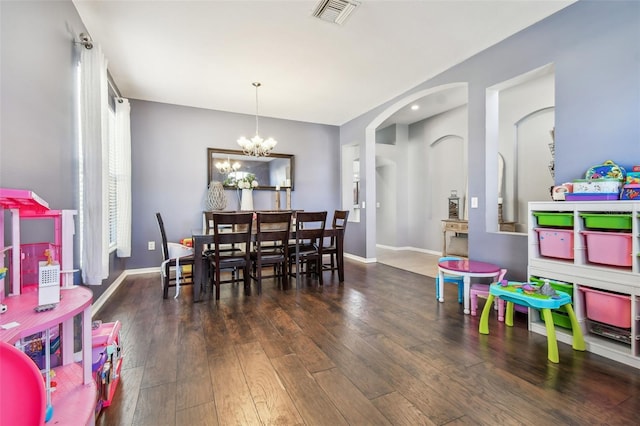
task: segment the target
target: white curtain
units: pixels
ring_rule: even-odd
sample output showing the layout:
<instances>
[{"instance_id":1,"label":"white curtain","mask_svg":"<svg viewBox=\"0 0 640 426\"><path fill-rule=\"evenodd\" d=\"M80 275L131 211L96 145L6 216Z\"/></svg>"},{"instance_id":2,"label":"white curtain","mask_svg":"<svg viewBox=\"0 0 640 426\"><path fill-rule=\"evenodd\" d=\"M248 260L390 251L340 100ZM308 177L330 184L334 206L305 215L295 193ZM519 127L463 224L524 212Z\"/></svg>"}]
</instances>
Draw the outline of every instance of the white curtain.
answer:
<instances>
[{"instance_id":1,"label":"white curtain","mask_svg":"<svg viewBox=\"0 0 640 426\"><path fill-rule=\"evenodd\" d=\"M119 99L116 103L116 123L115 136L117 167L116 173L117 177L117 257L131 257L131 143L130 120L130 105L128 99Z\"/></svg>"},{"instance_id":2,"label":"white curtain","mask_svg":"<svg viewBox=\"0 0 640 426\"><path fill-rule=\"evenodd\" d=\"M81 48L80 99L80 114L81 118L80 133L82 154L81 169L81 206L82 242L81 259L83 283L90 285L101 285L103 279L108 278L109 266L108 195L108 100L107 62L99 45L95 45L92 49Z\"/></svg>"}]
</instances>

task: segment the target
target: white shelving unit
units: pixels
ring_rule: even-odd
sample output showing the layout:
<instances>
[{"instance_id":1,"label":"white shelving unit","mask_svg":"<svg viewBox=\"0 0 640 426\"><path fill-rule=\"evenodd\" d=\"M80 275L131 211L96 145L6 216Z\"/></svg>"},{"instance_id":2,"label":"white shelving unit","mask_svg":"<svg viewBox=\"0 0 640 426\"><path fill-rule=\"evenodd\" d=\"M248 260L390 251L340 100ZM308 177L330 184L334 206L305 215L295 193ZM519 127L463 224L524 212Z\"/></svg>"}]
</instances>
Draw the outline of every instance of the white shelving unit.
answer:
<instances>
[{"instance_id":1,"label":"white shelving unit","mask_svg":"<svg viewBox=\"0 0 640 426\"><path fill-rule=\"evenodd\" d=\"M573 284L573 300L574 310L583 332L588 351L640 369L640 201L582 201L580 202L530 202L528 210L529 217L528 236L528 271L529 275ZM632 225L631 234L631 267L610 266L588 262L586 241L580 231L587 230L580 213L611 214L627 214L631 216ZM589 332L588 327L584 294L580 289L583 286L630 296L631 336L630 345ZM573 260L541 256L538 235L535 229L539 227L534 212L560 212L573 214ZM529 317L529 330L546 336L545 325L534 312ZM556 327L557 339L571 345L571 331Z\"/></svg>"}]
</instances>

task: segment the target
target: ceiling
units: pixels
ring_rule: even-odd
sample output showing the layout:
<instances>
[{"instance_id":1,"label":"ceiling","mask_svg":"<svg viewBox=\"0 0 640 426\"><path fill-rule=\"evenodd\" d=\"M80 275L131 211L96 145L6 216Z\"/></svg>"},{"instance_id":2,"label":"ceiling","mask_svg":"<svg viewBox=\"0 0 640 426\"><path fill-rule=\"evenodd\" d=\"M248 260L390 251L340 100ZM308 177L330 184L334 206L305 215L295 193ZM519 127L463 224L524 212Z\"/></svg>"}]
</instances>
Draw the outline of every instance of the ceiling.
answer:
<instances>
[{"instance_id":1,"label":"ceiling","mask_svg":"<svg viewBox=\"0 0 640 426\"><path fill-rule=\"evenodd\" d=\"M410 89L471 56L571 4L574 0L513 0L387 1L363 0L342 26L312 17L311 11L318 1L293 0L285 1L139 1L73 0L75 5L94 43L101 46L109 62L109 69L123 97L255 115L255 90L251 82L262 82L259 92L259 116L335 125L340 125ZM425 117L423 108L415 120L411 115L400 118L407 124Z\"/></svg>"}]
</instances>

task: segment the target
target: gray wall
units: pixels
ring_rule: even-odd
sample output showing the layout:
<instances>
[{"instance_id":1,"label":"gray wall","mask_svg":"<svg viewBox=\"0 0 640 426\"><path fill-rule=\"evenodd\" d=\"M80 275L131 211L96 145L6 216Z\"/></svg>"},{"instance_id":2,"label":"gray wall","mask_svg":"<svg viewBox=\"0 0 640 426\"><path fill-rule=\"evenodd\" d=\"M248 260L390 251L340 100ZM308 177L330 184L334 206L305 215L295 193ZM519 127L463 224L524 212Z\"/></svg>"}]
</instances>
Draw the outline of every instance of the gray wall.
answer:
<instances>
[{"instance_id":1,"label":"gray wall","mask_svg":"<svg viewBox=\"0 0 640 426\"><path fill-rule=\"evenodd\" d=\"M56 209L72 209L76 207L75 190L77 186L75 114L74 99L76 51L73 44L73 37L85 29L71 2L4 2L0 3L0 38L1 48L0 77L1 85L0 110L0 187L31 189L49 203L50 207Z\"/></svg>"},{"instance_id":2,"label":"gray wall","mask_svg":"<svg viewBox=\"0 0 640 426\"><path fill-rule=\"evenodd\" d=\"M640 1L595 2L580 1L433 78L405 93L341 126L341 144L360 143L363 174L362 189L368 205L375 205L375 192L370 186L367 171L374 166L369 160L373 157L365 149L365 128L388 108L412 93L445 84L460 82L469 82L469 196L479 198L479 209L469 209L470 231L470 256L478 260L497 261L511 271L509 278L517 279L526 276L527 254L526 237L486 232L487 214L485 205L496 205L495 193L495 179L487 181L485 159L485 94L486 88L547 64L555 62L556 82L556 182L570 181L582 175L589 166L611 159L625 166L629 161L637 163L640 156L640 55ZM364 257L375 258L375 227L365 235L365 225L376 216L369 211L358 225L358 233L349 249ZM369 143L366 149L373 149Z\"/></svg>"}]
</instances>

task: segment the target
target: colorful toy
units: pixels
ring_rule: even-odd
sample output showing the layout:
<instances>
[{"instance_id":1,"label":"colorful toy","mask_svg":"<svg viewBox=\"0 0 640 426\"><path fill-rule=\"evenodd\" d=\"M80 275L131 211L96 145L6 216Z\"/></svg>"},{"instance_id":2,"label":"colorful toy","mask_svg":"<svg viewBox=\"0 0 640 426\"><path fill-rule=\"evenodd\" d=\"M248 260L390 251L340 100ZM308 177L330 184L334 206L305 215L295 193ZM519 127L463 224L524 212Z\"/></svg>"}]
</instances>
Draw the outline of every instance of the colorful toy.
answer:
<instances>
[{"instance_id":1,"label":"colorful toy","mask_svg":"<svg viewBox=\"0 0 640 426\"><path fill-rule=\"evenodd\" d=\"M503 283L490 285L490 293L482 313L478 330L482 334L489 334L488 321L495 297L499 297L507 302L507 311L504 323L508 326L513 326L513 319L514 303L536 309L541 311L545 321L548 348L547 357L551 362L558 363L559 359L558 349L554 325L551 314L551 309L557 309L564 306L570 319L573 333L573 350L585 351L586 347L583 336L571 304L572 299L569 294L562 292L557 293L553 296L543 294L539 291L543 286L536 286L531 283L510 282L505 287Z\"/></svg>"}]
</instances>

